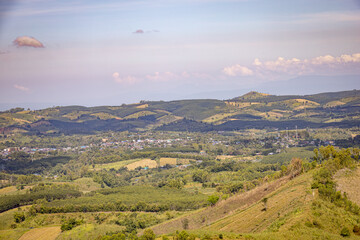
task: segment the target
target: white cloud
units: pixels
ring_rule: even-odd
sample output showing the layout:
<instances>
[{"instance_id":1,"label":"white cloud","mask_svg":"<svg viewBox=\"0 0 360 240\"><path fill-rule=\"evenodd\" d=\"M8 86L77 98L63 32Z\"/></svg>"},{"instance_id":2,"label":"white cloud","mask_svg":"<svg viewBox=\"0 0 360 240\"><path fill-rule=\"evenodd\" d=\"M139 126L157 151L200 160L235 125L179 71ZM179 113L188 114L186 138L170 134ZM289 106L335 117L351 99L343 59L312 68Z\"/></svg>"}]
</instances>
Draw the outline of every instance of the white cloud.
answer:
<instances>
[{"instance_id":1,"label":"white cloud","mask_svg":"<svg viewBox=\"0 0 360 240\"><path fill-rule=\"evenodd\" d=\"M134 32L132 33L137 34L144 34L144 31L141 29L139 29Z\"/></svg>"},{"instance_id":2,"label":"white cloud","mask_svg":"<svg viewBox=\"0 0 360 240\"><path fill-rule=\"evenodd\" d=\"M137 82L138 80L137 78L129 75L127 76L119 76L121 75L117 72L114 72L112 75L113 78L115 82L123 84L133 84Z\"/></svg>"},{"instance_id":3,"label":"white cloud","mask_svg":"<svg viewBox=\"0 0 360 240\"><path fill-rule=\"evenodd\" d=\"M112 75L114 79L115 79L119 78L120 74L118 72L114 72Z\"/></svg>"},{"instance_id":4,"label":"white cloud","mask_svg":"<svg viewBox=\"0 0 360 240\"><path fill-rule=\"evenodd\" d=\"M38 40L32 37L26 36L20 36L22 37L17 37L13 42L14 45L18 47L29 47L40 48L44 48L44 45Z\"/></svg>"},{"instance_id":5,"label":"white cloud","mask_svg":"<svg viewBox=\"0 0 360 240\"><path fill-rule=\"evenodd\" d=\"M179 79L181 76L177 74L170 72L165 72L159 73L161 72L155 72L155 73L150 75L146 75L146 79L151 80L149 81L160 82L165 82L176 79Z\"/></svg>"},{"instance_id":6,"label":"white cloud","mask_svg":"<svg viewBox=\"0 0 360 240\"><path fill-rule=\"evenodd\" d=\"M15 84L14 87L15 88L21 91L22 91L26 92L30 90L30 89L26 87L21 85Z\"/></svg>"},{"instance_id":7,"label":"white cloud","mask_svg":"<svg viewBox=\"0 0 360 240\"><path fill-rule=\"evenodd\" d=\"M238 64L228 67L225 67L223 70L223 71L226 75L233 76L249 76L253 75L253 71L250 69L244 66L242 66Z\"/></svg>"},{"instance_id":8,"label":"white cloud","mask_svg":"<svg viewBox=\"0 0 360 240\"><path fill-rule=\"evenodd\" d=\"M254 75L260 77L274 78L278 75L291 75L293 76L307 74L337 74L356 73L360 73L360 53L356 53L350 55L346 54L336 57L329 55L320 56L309 59L303 59L303 60L295 58L287 59L279 57L275 60L261 62L258 58L255 59L251 66L248 67L237 64L223 68L224 73L229 76L247 76Z\"/></svg>"}]
</instances>

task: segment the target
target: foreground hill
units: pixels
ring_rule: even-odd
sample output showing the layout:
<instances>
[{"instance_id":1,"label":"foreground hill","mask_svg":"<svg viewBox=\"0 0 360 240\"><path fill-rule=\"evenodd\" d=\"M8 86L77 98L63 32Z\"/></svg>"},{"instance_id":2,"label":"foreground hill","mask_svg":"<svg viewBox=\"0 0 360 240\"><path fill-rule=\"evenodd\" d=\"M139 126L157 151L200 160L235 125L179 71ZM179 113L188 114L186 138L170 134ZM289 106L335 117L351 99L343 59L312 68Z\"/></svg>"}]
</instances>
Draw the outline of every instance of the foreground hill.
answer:
<instances>
[{"instance_id":1,"label":"foreground hill","mask_svg":"<svg viewBox=\"0 0 360 240\"><path fill-rule=\"evenodd\" d=\"M214 206L193 213L158 225L152 228L156 234L168 234L183 228L184 221L188 222L188 231L197 235L209 236L220 235L225 238L246 239L336 239L342 239L341 232L343 228L352 229L359 221L359 215L355 214L340 206L319 196L317 189L311 189L311 185L313 180L312 176L316 170L314 170L290 180L288 176L273 182L267 183L248 192L234 196L226 200L221 201ZM360 236L351 232L347 239L360 239ZM342 175L342 177L350 181L355 179L347 178ZM353 172L351 175L358 174Z\"/></svg>"},{"instance_id":2,"label":"foreground hill","mask_svg":"<svg viewBox=\"0 0 360 240\"><path fill-rule=\"evenodd\" d=\"M251 92L239 97L225 101L208 99L198 100L183 100L166 102L162 101L152 101L126 105L90 107L76 106L56 107L33 111L18 108L0 113L0 133L5 134L20 132L32 134L66 134L89 133L104 131L134 131L151 130L194 131L227 131L254 128L260 129L265 128L277 128L281 129L338 127L343 128L358 126L360 122L360 91L354 90L331 93L323 93L303 96L291 95L278 96L254 92Z\"/></svg>"}]
</instances>

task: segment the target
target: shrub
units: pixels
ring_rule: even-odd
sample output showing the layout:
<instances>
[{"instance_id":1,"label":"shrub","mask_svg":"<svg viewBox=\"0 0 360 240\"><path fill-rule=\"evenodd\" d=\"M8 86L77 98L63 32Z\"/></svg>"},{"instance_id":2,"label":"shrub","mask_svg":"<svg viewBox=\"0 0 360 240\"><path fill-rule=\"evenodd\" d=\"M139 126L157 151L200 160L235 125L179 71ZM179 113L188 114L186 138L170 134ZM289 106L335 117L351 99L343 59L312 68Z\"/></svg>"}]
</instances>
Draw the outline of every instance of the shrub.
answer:
<instances>
[{"instance_id":1,"label":"shrub","mask_svg":"<svg viewBox=\"0 0 360 240\"><path fill-rule=\"evenodd\" d=\"M183 230L184 229L188 229L189 227L189 220L186 218L181 221L182 223Z\"/></svg>"},{"instance_id":2,"label":"shrub","mask_svg":"<svg viewBox=\"0 0 360 240\"><path fill-rule=\"evenodd\" d=\"M152 229L146 229L140 239L143 240L155 240L156 236Z\"/></svg>"},{"instance_id":3,"label":"shrub","mask_svg":"<svg viewBox=\"0 0 360 240\"><path fill-rule=\"evenodd\" d=\"M24 213L22 213L18 212L14 214L14 221L17 223L23 222L25 220L25 216Z\"/></svg>"},{"instance_id":4,"label":"shrub","mask_svg":"<svg viewBox=\"0 0 360 240\"><path fill-rule=\"evenodd\" d=\"M70 218L70 219L64 222L61 226L61 230L64 231L70 230L75 227L82 224L82 220L77 220L73 218Z\"/></svg>"},{"instance_id":5,"label":"shrub","mask_svg":"<svg viewBox=\"0 0 360 240\"><path fill-rule=\"evenodd\" d=\"M219 199L219 196L213 195L212 195L208 197L208 202L209 202L211 206L215 205Z\"/></svg>"},{"instance_id":6,"label":"shrub","mask_svg":"<svg viewBox=\"0 0 360 240\"><path fill-rule=\"evenodd\" d=\"M353 227L353 231L355 235L360 235L360 227L356 225Z\"/></svg>"},{"instance_id":7,"label":"shrub","mask_svg":"<svg viewBox=\"0 0 360 240\"><path fill-rule=\"evenodd\" d=\"M345 227L341 230L340 234L341 236L346 237L350 236L350 230L346 227Z\"/></svg>"},{"instance_id":8,"label":"shrub","mask_svg":"<svg viewBox=\"0 0 360 240\"><path fill-rule=\"evenodd\" d=\"M184 230L182 231L181 232L176 234L176 239L179 240L187 240L189 236L189 234Z\"/></svg>"}]
</instances>

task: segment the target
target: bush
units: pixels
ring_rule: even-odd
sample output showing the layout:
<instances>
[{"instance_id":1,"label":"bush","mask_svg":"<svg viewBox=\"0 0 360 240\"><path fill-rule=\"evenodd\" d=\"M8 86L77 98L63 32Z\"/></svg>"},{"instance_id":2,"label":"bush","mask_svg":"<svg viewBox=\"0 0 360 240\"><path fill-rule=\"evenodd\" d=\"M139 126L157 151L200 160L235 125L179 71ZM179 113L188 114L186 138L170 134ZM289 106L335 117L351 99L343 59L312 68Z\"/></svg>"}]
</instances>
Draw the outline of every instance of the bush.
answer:
<instances>
[{"instance_id":1,"label":"bush","mask_svg":"<svg viewBox=\"0 0 360 240\"><path fill-rule=\"evenodd\" d=\"M353 229L353 231L355 235L360 235L360 227L356 225L355 225Z\"/></svg>"},{"instance_id":2,"label":"bush","mask_svg":"<svg viewBox=\"0 0 360 240\"><path fill-rule=\"evenodd\" d=\"M156 236L152 229L146 229L140 239L143 240L155 240Z\"/></svg>"},{"instance_id":3,"label":"bush","mask_svg":"<svg viewBox=\"0 0 360 240\"><path fill-rule=\"evenodd\" d=\"M187 240L189 236L189 234L184 230L179 233L177 233L176 238L178 240Z\"/></svg>"},{"instance_id":4,"label":"bush","mask_svg":"<svg viewBox=\"0 0 360 240\"><path fill-rule=\"evenodd\" d=\"M340 235L344 237L346 237L350 236L350 230L346 227L344 227L341 231Z\"/></svg>"},{"instance_id":5,"label":"bush","mask_svg":"<svg viewBox=\"0 0 360 240\"><path fill-rule=\"evenodd\" d=\"M189 227L189 220L186 218L181 221L182 223L183 230L184 229L188 229Z\"/></svg>"},{"instance_id":6,"label":"bush","mask_svg":"<svg viewBox=\"0 0 360 240\"><path fill-rule=\"evenodd\" d=\"M219 196L213 195L212 195L208 197L208 201L212 207L214 205L218 202L219 199Z\"/></svg>"},{"instance_id":7,"label":"bush","mask_svg":"<svg viewBox=\"0 0 360 240\"><path fill-rule=\"evenodd\" d=\"M70 219L64 222L61 226L61 230L64 231L70 230L75 227L82 224L82 220L77 220L73 218L70 218Z\"/></svg>"},{"instance_id":8,"label":"bush","mask_svg":"<svg viewBox=\"0 0 360 240\"><path fill-rule=\"evenodd\" d=\"M25 220L25 216L24 213L23 213L18 212L14 214L14 220L16 223L20 223L24 221Z\"/></svg>"}]
</instances>

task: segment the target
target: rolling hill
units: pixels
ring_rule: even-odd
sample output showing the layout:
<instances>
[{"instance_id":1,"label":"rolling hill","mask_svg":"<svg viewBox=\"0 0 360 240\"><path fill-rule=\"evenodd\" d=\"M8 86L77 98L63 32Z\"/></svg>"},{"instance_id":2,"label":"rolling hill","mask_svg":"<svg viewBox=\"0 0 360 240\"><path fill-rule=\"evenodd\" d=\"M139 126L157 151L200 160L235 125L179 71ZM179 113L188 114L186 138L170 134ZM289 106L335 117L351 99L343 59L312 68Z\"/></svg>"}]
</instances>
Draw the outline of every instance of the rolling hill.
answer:
<instances>
[{"instance_id":1,"label":"rolling hill","mask_svg":"<svg viewBox=\"0 0 360 240\"><path fill-rule=\"evenodd\" d=\"M344 128L358 126L360 125L360 90L354 90L341 92L323 93L308 95L285 95L279 96L254 92L250 92L242 96L227 100L205 99L201 100L151 101L118 106L106 106L92 107L74 106L56 107L33 111L20 108L11 109L0 113L0 133L5 134L20 132L31 134L85 134L104 131L133 131L152 130L189 131L228 131L252 128L274 128L285 129L304 128L308 127L313 128L336 127Z\"/></svg>"}]
</instances>

